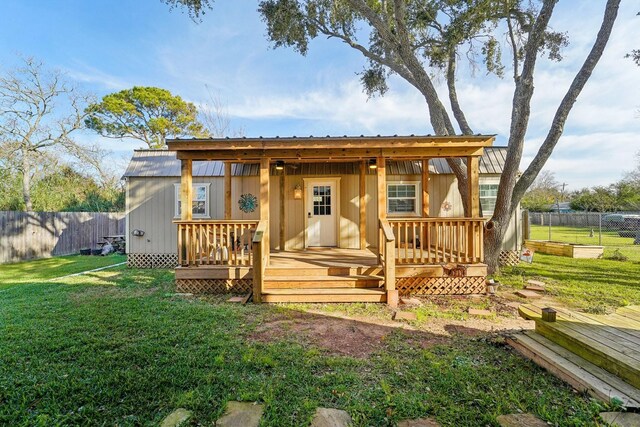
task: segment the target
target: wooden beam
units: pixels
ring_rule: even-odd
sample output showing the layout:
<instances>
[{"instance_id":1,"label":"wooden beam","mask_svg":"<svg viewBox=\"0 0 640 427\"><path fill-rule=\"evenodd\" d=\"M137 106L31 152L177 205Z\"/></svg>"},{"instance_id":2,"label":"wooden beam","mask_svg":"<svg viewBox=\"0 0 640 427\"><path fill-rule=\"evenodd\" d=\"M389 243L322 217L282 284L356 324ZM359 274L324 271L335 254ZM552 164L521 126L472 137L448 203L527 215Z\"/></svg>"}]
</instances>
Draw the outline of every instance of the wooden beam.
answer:
<instances>
[{"instance_id":1,"label":"wooden beam","mask_svg":"<svg viewBox=\"0 0 640 427\"><path fill-rule=\"evenodd\" d=\"M430 178L429 171L429 158L422 160L422 217L429 217L430 198L429 191L429 182Z\"/></svg>"},{"instance_id":2,"label":"wooden beam","mask_svg":"<svg viewBox=\"0 0 640 427\"><path fill-rule=\"evenodd\" d=\"M416 147L423 148L428 147L432 148L441 147L460 147L473 146L480 147L491 146L496 137L492 135L462 135L460 136L407 136L385 137L324 137L294 138L228 138L206 139L168 139L167 143L169 150L198 150L221 149L233 150L254 149L300 149L308 147L313 148L327 148L354 149L366 147L375 148L386 148L390 147L397 148Z\"/></svg>"},{"instance_id":3,"label":"wooden beam","mask_svg":"<svg viewBox=\"0 0 640 427\"><path fill-rule=\"evenodd\" d=\"M386 185L386 166L384 157L377 157L377 183L378 215L379 219L386 219L387 215L387 208Z\"/></svg>"},{"instance_id":4,"label":"wooden beam","mask_svg":"<svg viewBox=\"0 0 640 427\"><path fill-rule=\"evenodd\" d=\"M228 220L232 218L232 162L224 162L224 190L225 194L224 203L224 218Z\"/></svg>"},{"instance_id":5,"label":"wooden beam","mask_svg":"<svg viewBox=\"0 0 640 427\"><path fill-rule=\"evenodd\" d=\"M479 161L478 157L471 157L471 156L467 158L467 175L468 189L469 217L474 218L479 218Z\"/></svg>"},{"instance_id":6,"label":"wooden beam","mask_svg":"<svg viewBox=\"0 0 640 427\"><path fill-rule=\"evenodd\" d=\"M239 163L257 163L263 158L277 158L285 160L308 161L324 161L328 160L335 161L360 160L379 157L384 157L388 159L399 159L411 160L427 156L431 158L437 158L479 156L483 154L483 147L469 147L434 148L428 147L398 148L362 148L346 149L342 148L322 149L305 148L301 149L285 149L267 150L258 148L252 149L231 150L227 149L191 150L190 147L178 150L176 155L178 159L207 160L229 160Z\"/></svg>"},{"instance_id":7,"label":"wooden beam","mask_svg":"<svg viewBox=\"0 0 640 427\"><path fill-rule=\"evenodd\" d=\"M262 158L260 161L260 171L259 175L260 181L260 220L268 222L264 231L265 245L268 253L270 246L269 231L269 227L268 223L270 210L269 206L270 198L269 178L270 160L269 158Z\"/></svg>"},{"instance_id":8,"label":"wooden beam","mask_svg":"<svg viewBox=\"0 0 640 427\"><path fill-rule=\"evenodd\" d=\"M285 209L287 192L285 186L285 176L286 168L282 170L280 178L280 195L279 230L279 250L284 252L285 248L285 234L286 226L285 228L286 220L286 216Z\"/></svg>"},{"instance_id":9,"label":"wooden beam","mask_svg":"<svg viewBox=\"0 0 640 427\"><path fill-rule=\"evenodd\" d=\"M192 199L193 201L192 192L192 161L188 159L184 160L181 160L181 184L180 188L181 212L181 220L192 220Z\"/></svg>"},{"instance_id":10,"label":"wooden beam","mask_svg":"<svg viewBox=\"0 0 640 427\"><path fill-rule=\"evenodd\" d=\"M364 160L360 162L359 169L359 227L360 241L359 245L360 249L366 249L366 174L367 164Z\"/></svg>"}]
</instances>

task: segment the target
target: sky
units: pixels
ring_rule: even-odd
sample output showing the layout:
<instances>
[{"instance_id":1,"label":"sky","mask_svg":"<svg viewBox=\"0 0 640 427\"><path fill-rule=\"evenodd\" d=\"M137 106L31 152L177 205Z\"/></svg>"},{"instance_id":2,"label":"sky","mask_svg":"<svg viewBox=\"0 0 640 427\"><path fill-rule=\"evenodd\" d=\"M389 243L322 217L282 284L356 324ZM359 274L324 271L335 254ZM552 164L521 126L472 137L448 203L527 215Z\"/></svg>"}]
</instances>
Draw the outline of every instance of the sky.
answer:
<instances>
[{"instance_id":1,"label":"sky","mask_svg":"<svg viewBox=\"0 0 640 427\"><path fill-rule=\"evenodd\" d=\"M225 103L232 126L248 136L368 135L433 134L422 95L401 79L391 78L389 91L384 97L368 99L361 89L358 74L366 64L361 54L336 40L320 38L313 41L305 58L290 49L274 49L266 39L266 29L257 11L257 2L218 0L199 24L177 9L172 11L159 0L1 0L0 5L0 73L19 64L20 55L36 57L49 67L60 69L83 90L100 96L134 86L160 86L198 105L208 101L208 90ZM623 56L631 50L640 48L640 20L638 3L623 0L608 48L566 122L564 134L545 169L554 172L558 181L566 184L567 191L615 182L636 165L636 153L640 151L640 69ZM521 170L531 161L548 130L553 114L588 52L599 27L605 2L600 0L560 0L550 24L554 30L568 32L570 43L560 64L540 59L535 74L535 91ZM507 76L501 79L478 70L461 69L458 76L458 95L474 133L497 134L496 145L507 144L514 82ZM96 143L113 152L108 160L122 172L133 149L142 147L140 142L105 139L86 131L76 137L82 142ZM439 92L447 99L441 79L437 80Z\"/></svg>"}]
</instances>

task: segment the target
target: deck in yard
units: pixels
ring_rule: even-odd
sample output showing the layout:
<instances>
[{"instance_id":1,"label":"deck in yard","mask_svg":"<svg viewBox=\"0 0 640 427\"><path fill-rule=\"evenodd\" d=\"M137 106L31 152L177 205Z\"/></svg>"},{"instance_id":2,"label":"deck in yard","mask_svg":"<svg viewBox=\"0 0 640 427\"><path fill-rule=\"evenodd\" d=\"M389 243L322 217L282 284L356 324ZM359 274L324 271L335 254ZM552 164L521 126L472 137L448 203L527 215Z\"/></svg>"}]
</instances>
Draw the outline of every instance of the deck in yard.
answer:
<instances>
[{"instance_id":1,"label":"deck in yard","mask_svg":"<svg viewBox=\"0 0 640 427\"><path fill-rule=\"evenodd\" d=\"M553 322L543 321L541 317L542 306L538 304L520 305L519 312L522 317L535 321L535 331L515 335L508 340L509 344L524 355L581 391L585 391L607 402L616 397L628 407L640 408L640 306L632 306L620 308L614 314L606 315L585 314L565 309L554 308L557 312L557 320Z\"/></svg>"}]
</instances>

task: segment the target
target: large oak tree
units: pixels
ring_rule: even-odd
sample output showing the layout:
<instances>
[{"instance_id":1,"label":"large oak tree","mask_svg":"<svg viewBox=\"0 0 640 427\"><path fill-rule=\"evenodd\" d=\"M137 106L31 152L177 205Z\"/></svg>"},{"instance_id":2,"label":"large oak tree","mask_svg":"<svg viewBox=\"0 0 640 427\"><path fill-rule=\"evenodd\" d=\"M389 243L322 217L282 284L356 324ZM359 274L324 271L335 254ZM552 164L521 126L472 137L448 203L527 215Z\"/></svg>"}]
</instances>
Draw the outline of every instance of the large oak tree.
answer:
<instances>
[{"instance_id":1,"label":"large oak tree","mask_svg":"<svg viewBox=\"0 0 640 427\"><path fill-rule=\"evenodd\" d=\"M538 60L545 54L551 60L561 60L561 49L567 42L565 35L551 30L549 24L558 0L264 0L259 3L259 10L267 26L267 35L276 47L290 47L305 55L312 39L319 36L328 36L360 52L369 63L361 77L365 91L371 95L384 93L388 90L387 79L392 73L407 81L424 97L430 124L437 135L470 134L483 130L468 121L456 90L458 78L456 71L460 61L482 62L488 72L500 75L509 74L513 81L513 93L506 165L501 177L494 214L485 229L485 261L493 272L496 268L503 238L514 210L549 158L561 135L569 113L603 53L617 16L620 0L607 0L599 30L590 50L558 106L543 143L529 166L520 175L520 164L531 111L531 101L534 91L534 73ZM185 6L193 18L199 19L213 2L208 0L163 0L172 6ZM467 193L466 165L460 160L450 158L449 162L457 178L460 192L465 200ZM434 76L443 76L446 82L447 100L442 100L436 88ZM447 101L452 114L445 107Z\"/></svg>"}]
</instances>

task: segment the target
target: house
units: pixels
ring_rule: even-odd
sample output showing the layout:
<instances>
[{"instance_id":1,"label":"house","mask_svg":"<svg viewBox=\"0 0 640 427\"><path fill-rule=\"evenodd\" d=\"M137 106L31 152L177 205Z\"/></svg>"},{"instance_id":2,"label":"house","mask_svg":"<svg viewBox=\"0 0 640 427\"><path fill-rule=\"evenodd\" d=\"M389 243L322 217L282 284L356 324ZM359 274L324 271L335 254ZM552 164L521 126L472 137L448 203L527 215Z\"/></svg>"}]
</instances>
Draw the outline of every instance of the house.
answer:
<instances>
[{"instance_id":1,"label":"house","mask_svg":"<svg viewBox=\"0 0 640 427\"><path fill-rule=\"evenodd\" d=\"M176 285L179 292L253 292L254 301L274 302L285 301L371 301L395 303L399 294L468 294L485 292L486 266L482 262L484 220L492 213L507 147L492 147L494 136L475 135L446 137L425 136L192 139L168 141L169 150L136 150L125 173L127 209L128 263L136 267L176 267ZM466 216L456 180L446 159L458 157L468 164L470 216ZM521 239L519 210L513 217L503 247L505 254L517 254Z\"/></svg>"}]
</instances>

